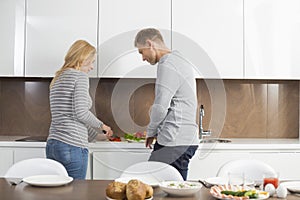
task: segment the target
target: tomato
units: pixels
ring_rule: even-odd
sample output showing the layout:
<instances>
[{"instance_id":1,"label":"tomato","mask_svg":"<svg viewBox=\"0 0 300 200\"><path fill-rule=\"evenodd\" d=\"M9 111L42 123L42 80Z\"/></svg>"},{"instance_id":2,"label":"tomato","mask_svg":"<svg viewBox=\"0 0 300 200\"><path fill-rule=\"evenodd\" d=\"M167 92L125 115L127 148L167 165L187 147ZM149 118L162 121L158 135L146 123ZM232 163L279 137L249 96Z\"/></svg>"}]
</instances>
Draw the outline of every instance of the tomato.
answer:
<instances>
[{"instance_id":1,"label":"tomato","mask_svg":"<svg viewBox=\"0 0 300 200\"><path fill-rule=\"evenodd\" d=\"M112 137L108 139L110 140L109 141L117 142L121 142L121 138L119 137Z\"/></svg>"},{"instance_id":2,"label":"tomato","mask_svg":"<svg viewBox=\"0 0 300 200\"><path fill-rule=\"evenodd\" d=\"M137 132L133 135L137 138L145 139L146 137L146 132Z\"/></svg>"},{"instance_id":3,"label":"tomato","mask_svg":"<svg viewBox=\"0 0 300 200\"><path fill-rule=\"evenodd\" d=\"M265 185L269 184L269 183L274 185L275 188L277 188L279 184L279 182L278 178L264 178L264 183L263 184L265 188Z\"/></svg>"}]
</instances>

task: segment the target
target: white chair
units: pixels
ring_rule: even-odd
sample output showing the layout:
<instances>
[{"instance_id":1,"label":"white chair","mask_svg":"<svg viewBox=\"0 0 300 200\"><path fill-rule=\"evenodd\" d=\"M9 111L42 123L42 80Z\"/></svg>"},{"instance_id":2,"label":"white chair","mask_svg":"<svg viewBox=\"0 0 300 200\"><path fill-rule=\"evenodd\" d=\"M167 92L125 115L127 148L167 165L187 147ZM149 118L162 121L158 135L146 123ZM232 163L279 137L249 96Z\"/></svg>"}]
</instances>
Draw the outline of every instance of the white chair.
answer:
<instances>
[{"instance_id":1,"label":"white chair","mask_svg":"<svg viewBox=\"0 0 300 200\"><path fill-rule=\"evenodd\" d=\"M265 163L261 161L253 159L240 159L236 160L233 160L226 163L222 166L220 167L218 173L217 171L217 176L219 177L223 177L227 179L228 179L228 174L229 172L234 173L244 173L245 179L251 180L255 182L257 184L261 184L263 180L263 175L266 174L271 174L275 175L277 173L276 172L272 167Z\"/></svg>"},{"instance_id":2,"label":"white chair","mask_svg":"<svg viewBox=\"0 0 300 200\"><path fill-rule=\"evenodd\" d=\"M60 163L56 161L51 159L41 158L33 158L31 159L23 160L16 163L8 169L8 170L4 176L6 178L23 178L35 175L57 175L68 176L68 174L64 166Z\"/></svg>"},{"instance_id":3,"label":"white chair","mask_svg":"<svg viewBox=\"0 0 300 200\"><path fill-rule=\"evenodd\" d=\"M165 181L183 181L183 179L181 175L178 171L177 169L172 166L165 163L153 161L145 161L147 162L142 162L134 164L135 165L130 166L126 169L124 171L121 175L121 178L134 178L139 179L144 182L150 185L155 185L160 182Z\"/></svg>"}]
</instances>

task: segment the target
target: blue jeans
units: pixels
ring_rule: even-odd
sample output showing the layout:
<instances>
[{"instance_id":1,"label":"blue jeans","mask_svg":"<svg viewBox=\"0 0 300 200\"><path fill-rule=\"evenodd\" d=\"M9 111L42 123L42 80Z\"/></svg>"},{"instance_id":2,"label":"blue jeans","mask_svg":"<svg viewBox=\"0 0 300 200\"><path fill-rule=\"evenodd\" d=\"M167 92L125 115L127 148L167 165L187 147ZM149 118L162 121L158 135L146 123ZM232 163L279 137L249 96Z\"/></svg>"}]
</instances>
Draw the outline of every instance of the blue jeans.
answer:
<instances>
[{"instance_id":1,"label":"blue jeans","mask_svg":"<svg viewBox=\"0 0 300 200\"><path fill-rule=\"evenodd\" d=\"M47 141L46 150L46 156L47 158L55 160L59 162L65 167L67 171L69 176L73 177L75 179L85 179L86 175L87 168L88 162L88 149L74 146L68 144L57 140L51 139Z\"/></svg>"},{"instance_id":2,"label":"blue jeans","mask_svg":"<svg viewBox=\"0 0 300 200\"><path fill-rule=\"evenodd\" d=\"M180 173L184 180L188 179L187 178L188 172L188 167L190 160L194 155L198 147L197 145L189 146L165 146L161 145L156 142L154 146L154 148L149 159L149 161L157 161L166 163L176 168Z\"/></svg>"}]
</instances>

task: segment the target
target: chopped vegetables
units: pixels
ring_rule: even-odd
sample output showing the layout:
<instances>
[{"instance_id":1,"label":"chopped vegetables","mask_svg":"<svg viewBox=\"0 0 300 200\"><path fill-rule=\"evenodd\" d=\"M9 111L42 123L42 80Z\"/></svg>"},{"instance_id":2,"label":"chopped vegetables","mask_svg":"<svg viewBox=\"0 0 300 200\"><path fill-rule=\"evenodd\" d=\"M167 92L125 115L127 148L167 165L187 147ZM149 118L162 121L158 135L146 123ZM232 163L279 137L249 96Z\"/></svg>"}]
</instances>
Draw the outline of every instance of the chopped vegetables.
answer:
<instances>
[{"instance_id":1,"label":"chopped vegetables","mask_svg":"<svg viewBox=\"0 0 300 200\"><path fill-rule=\"evenodd\" d=\"M256 190L242 190L238 191L224 190L225 191L221 191L221 194L236 196L241 197L248 197L253 199L257 199L259 196L259 192L258 194Z\"/></svg>"},{"instance_id":2,"label":"chopped vegetables","mask_svg":"<svg viewBox=\"0 0 300 200\"><path fill-rule=\"evenodd\" d=\"M222 199L242 200L255 199L266 199L269 197L269 193L264 191L256 190L255 188L247 187L249 186L231 185L216 185L211 187L210 192L215 198Z\"/></svg>"},{"instance_id":3,"label":"chopped vegetables","mask_svg":"<svg viewBox=\"0 0 300 200\"><path fill-rule=\"evenodd\" d=\"M117 136L113 136L115 137L111 137L110 136L109 141L117 142L121 142L121 138Z\"/></svg>"},{"instance_id":4,"label":"chopped vegetables","mask_svg":"<svg viewBox=\"0 0 300 200\"><path fill-rule=\"evenodd\" d=\"M145 140L146 138L146 133L144 132L145 133L139 132L137 132L133 134L128 133L127 132L124 136L125 139L130 141L141 142Z\"/></svg>"},{"instance_id":5,"label":"chopped vegetables","mask_svg":"<svg viewBox=\"0 0 300 200\"><path fill-rule=\"evenodd\" d=\"M185 182L182 182L178 183L171 183L166 186L177 189L187 189L197 187L199 187L199 185L193 183Z\"/></svg>"}]
</instances>

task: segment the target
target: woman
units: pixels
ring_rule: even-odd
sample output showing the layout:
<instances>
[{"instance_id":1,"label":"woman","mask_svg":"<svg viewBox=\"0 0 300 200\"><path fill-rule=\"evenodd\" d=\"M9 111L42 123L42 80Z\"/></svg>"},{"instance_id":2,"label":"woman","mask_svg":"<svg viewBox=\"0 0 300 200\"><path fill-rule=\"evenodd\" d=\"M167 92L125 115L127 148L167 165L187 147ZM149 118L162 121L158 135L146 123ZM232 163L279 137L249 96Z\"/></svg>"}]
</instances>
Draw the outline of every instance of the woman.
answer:
<instances>
[{"instance_id":1,"label":"woman","mask_svg":"<svg viewBox=\"0 0 300 200\"><path fill-rule=\"evenodd\" d=\"M106 136L110 137L113 133L110 127L106 125L94 116L89 110L93 104L89 92L89 79L87 73L92 70L96 55L96 49L86 41L82 40L77 40L70 48L65 57L64 65L56 72L55 76L50 84L50 107L52 119L46 146L46 156L63 164L69 175L75 179L85 179L87 169L88 157L88 142L96 138L100 131L106 132Z\"/></svg>"}]
</instances>

